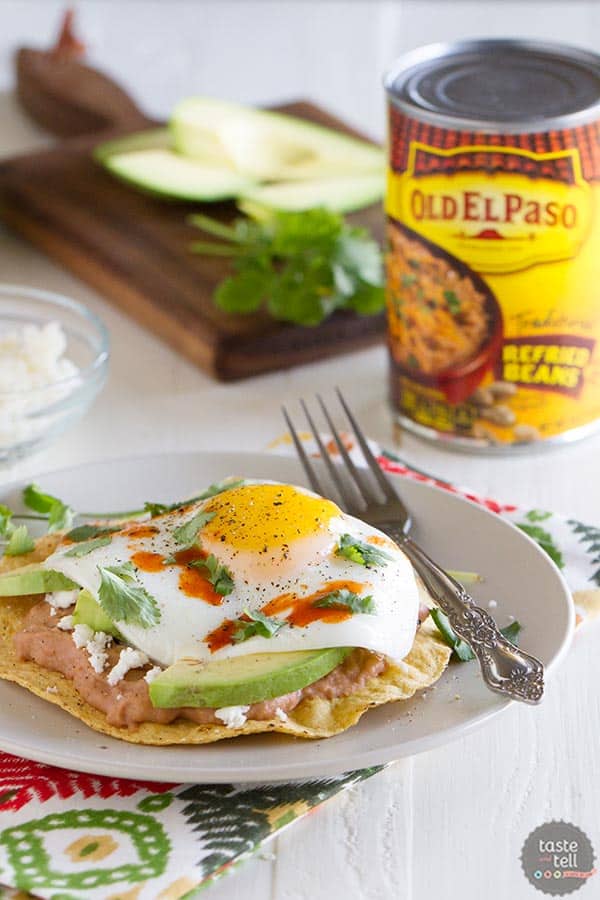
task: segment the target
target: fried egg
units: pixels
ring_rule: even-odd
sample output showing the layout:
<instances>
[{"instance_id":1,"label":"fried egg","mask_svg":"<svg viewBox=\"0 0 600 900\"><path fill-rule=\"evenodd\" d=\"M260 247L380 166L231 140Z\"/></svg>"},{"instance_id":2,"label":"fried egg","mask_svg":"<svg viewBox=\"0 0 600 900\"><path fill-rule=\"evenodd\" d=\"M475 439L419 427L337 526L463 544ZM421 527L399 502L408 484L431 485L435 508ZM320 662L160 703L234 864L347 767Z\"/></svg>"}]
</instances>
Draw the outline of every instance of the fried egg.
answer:
<instances>
[{"instance_id":1,"label":"fried egg","mask_svg":"<svg viewBox=\"0 0 600 900\"><path fill-rule=\"evenodd\" d=\"M126 641L165 667L186 656L206 661L254 653L284 652L339 647L362 647L399 661L407 655L414 641L419 603L417 584L410 563L398 546L379 530L341 511L336 504L301 487L271 482L245 482L201 501L187 504L144 522L131 524L110 535L110 541L79 556L68 555L74 545L66 539L44 563L46 568L60 571L98 599L101 582L101 568L133 564L135 582L153 597L161 616L156 624L146 629L134 621L114 621ZM340 551L340 544L356 541L380 551L379 563L365 565ZM262 615L275 625L272 637L258 632L246 638L243 627ZM353 609L334 600L351 594L356 601ZM208 559L221 567L221 580L207 566Z\"/></svg>"}]
</instances>

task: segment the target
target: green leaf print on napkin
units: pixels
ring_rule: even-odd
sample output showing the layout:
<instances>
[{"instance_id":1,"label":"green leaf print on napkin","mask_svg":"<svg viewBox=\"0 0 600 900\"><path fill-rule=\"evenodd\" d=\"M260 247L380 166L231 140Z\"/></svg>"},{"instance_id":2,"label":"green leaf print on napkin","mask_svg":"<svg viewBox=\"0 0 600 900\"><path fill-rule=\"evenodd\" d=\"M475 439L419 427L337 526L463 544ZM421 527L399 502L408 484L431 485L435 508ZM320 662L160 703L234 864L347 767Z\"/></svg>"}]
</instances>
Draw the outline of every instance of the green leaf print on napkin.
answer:
<instances>
[{"instance_id":1,"label":"green leaf print on napkin","mask_svg":"<svg viewBox=\"0 0 600 900\"><path fill-rule=\"evenodd\" d=\"M271 834L335 794L343 787L365 779L381 770L384 766L377 766L333 778L280 784L262 785L245 788L231 784L191 786L178 793L178 799L189 801L182 811L197 834L201 845L212 852L197 861L205 877L243 855L249 855Z\"/></svg>"},{"instance_id":2,"label":"green leaf print on napkin","mask_svg":"<svg viewBox=\"0 0 600 900\"><path fill-rule=\"evenodd\" d=\"M539 525L527 523L515 523L517 527L534 540L548 555L554 562L559 569L563 569L565 564L562 552L556 544L551 534ZM526 518L530 518L531 514L539 517L539 511L532 511L532 513L526 515ZM534 521L541 521L537 517Z\"/></svg>"},{"instance_id":3,"label":"green leaf print on napkin","mask_svg":"<svg viewBox=\"0 0 600 900\"><path fill-rule=\"evenodd\" d=\"M572 527L574 533L579 535L579 542L586 544L586 552L592 556L592 563L600 565L600 528L593 526L584 524L575 520L568 520L568 524ZM600 568L589 577L596 585L600 587Z\"/></svg>"}]
</instances>

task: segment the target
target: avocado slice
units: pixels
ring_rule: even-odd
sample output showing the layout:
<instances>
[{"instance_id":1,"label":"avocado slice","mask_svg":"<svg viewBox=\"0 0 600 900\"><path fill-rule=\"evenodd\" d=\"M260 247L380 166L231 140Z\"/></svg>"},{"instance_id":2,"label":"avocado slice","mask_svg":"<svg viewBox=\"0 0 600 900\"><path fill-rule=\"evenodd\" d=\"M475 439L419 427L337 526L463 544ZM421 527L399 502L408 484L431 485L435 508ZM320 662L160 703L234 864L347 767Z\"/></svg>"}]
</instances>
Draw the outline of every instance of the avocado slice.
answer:
<instances>
[{"instance_id":1,"label":"avocado slice","mask_svg":"<svg viewBox=\"0 0 600 900\"><path fill-rule=\"evenodd\" d=\"M119 633L114 623L107 615L89 591L82 589L78 596L73 614L73 625L86 624L96 632L100 631L118 637Z\"/></svg>"},{"instance_id":2,"label":"avocado slice","mask_svg":"<svg viewBox=\"0 0 600 900\"><path fill-rule=\"evenodd\" d=\"M115 138L97 145L92 152L94 157L99 163L104 163L107 157L119 153L124 153L152 149L173 149L173 141L169 129L165 128L151 129Z\"/></svg>"},{"instance_id":3,"label":"avocado slice","mask_svg":"<svg viewBox=\"0 0 600 900\"><path fill-rule=\"evenodd\" d=\"M60 572L41 568L33 564L0 576L0 597L12 597L47 593L58 591L79 589L79 586Z\"/></svg>"},{"instance_id":4,"label":"avocado slice","mask_svg":"<svg viewBox=\"0 0 600 900\"><path fill-rule=\"evenodd\" d=\"M277 112L261 110L211 98L193 97L182 101L175 108L170 123L175 148L184 155L206 161L227 159L236 171L252 179L270 181L315 178L354 173L376 172L383 176L384 157L382 149L370 143L296 117Z\"/></svg>"},{"instance_id":5,"label":"avocado slice","mask_svg":"<svg viewBox=\"0 0 600 900\"><path fill-rule=\"evenodd\" d=\"M230 658L207 663L191 659L183 659L166 669L151 682L149 689L152 705L157 708L204 707L220 708L228 706L245 705L280 696L302 688L316 681L334 669L350 652L350 648L330 648L321 650L256 654Z\"/></svg>"},{"instance_id":6,"label":"avocado slice","mask_svg":"<svg viewBox=\"0 0 600 900\"><path fill-rule=\"evenodd\" d=\"M99 162L114 175L149 193L181 200L221 200L236 196L254 185L252 181L221 162L209 163L194 159L189 159L166 147L142 147L132 150L124 139L121 148L118 141L112 141L97 148L94 155Z\"/></svg>"},{"instance_id":7,"label":"avocado slice","mask_svg":"<svg viewBox=\"0 0 600 900\"><path fill-rule=\"evenodd\" d=\"M335 212L346 213L371 205L381 200L385 187L384 177L382 173L369 173L317 179L309 181L289 181L252 187L243 194L241 208L250 208L249 203L256 203L273 209L289 211L301 211L315 207L325 207Z\"/></svg>"}]
</instances>

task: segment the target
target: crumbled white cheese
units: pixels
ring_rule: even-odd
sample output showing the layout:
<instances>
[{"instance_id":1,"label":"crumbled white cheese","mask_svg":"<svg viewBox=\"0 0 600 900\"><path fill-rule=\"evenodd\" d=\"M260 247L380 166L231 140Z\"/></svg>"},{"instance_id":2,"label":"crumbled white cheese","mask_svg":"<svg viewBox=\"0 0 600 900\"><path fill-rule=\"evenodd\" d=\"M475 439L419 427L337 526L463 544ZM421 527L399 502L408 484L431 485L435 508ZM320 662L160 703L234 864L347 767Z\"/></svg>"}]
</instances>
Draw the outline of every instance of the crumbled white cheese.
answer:
<instances>
[{"instance_id":1,"label":"crumbled white cheese","mask_svg":"<svg viewBox=\"0 0 600 900\"><path fill-rule=\"evenodd\" d=\"M52 606L50 610L50 615L53 617L57 616L56 615L56 608Z\"/></svg>"},{"instance_id":2,"label":"crumbled white cheese","mask_svg":"<svg viewBox=\"0 0 600 900\"><path fill-rule=\"evenodd\" d=\"M113 686L120 682L131 669L139 668L147 664L149 660L146 654L140 651L130 647L125 647L121 652L117 664L112 668L107 677L108 684Z\"/></svg>"},{"instance_id":3,"label":"crumbled white cheese","mask_svg":"<svg viewBox=\"0 0 600 900\"><path fill-rule=\"evenodd\" d=\"M72 638L75 645L78 649L85 647L88 642L92 640L94 633L92 629L87 624L78 624L74 626Z\"/></svg>"},{"instance_id":4,"label":"crumbled white cheese","mask_svg":"<svg viewBox=\"0 0 600 900\"><path fill-rule=\"evenodd\" d=\"M57 694L59 689L55 686L49 686L47 687L46 688L46 693L53 694Z\"/></svg>"},{"instance_id":5,"label":"crumbled white cheese","mask_svg":"<svg viewBox=\"0 0 600 900\"><path fill-rule=\"evenodd\" d=\"M102 632L96 632L91 640L86 645L86 649L89 655L89 660L92 667L97 674L100 674L104 669L108 660L108 656L107 649L112 642L112 637L106 633Z\"/></svg>"},{"instance_id":6,"label":"crumbled white cheese","mask_svg":"<svg viewBox=\"0 0 600 900\"><path fill-rule=\"evenodd\" d=\"M57 591L46 595L45 600L55 609L65 609L75 604L79 593L78 589L70 591L70 590Z\"/></svg>"},{"instance_id":7,"label":"crumbled white cheese","mask_svg":"<svg viewBox=\"0 0 600 900\"><path fill-rule=\"evenodd\" d=\"M152 683L157 676L161 674L162 670L160 666L154 666L145 674L144 679L148 684Z\"/></svg>"},{"instance_id":8,"label":"crumbled white cheese","mask_svg":"<svg viewBox=\"0 0 600 900\"><path fill-rule=\"evenodd\" d=\"M281 721L284 722L288 721L288 716L286 712L282 709L281 708L277 708L275 712L276 717Z\"/></svg>"},{"instance_id":9,"label":"crumbled white cheese","mask_svg":"<svg viewBox=\"0 0 600 900\"><path fill-rule=\"evenodd\" d=\"M40 407L45 406L51 407L79 386L78 368L72 361L64 357L67 346L67 339L60 323L53 321L42 326L30 325L4 332L0 337L0 447L34 437L48 428L58 415L39 416Z\"/></svg>"},{"instance_id":10,"label":"crumbled white cheese","mask_svg":"<svg viewBox=\"0 0 600 900\"><path fill-rule=\"evenodd\" d=\"M94 632L87 624L76 624L73 629L72 639L78 649L85 648L89 656L90 664L95 672L99 675L104 669L108 659L107 649L110 645L112 641L111 635L101 632Z\"/></svg>"},{"instance_id":11,"label":"crumbled white cheese","mask_svg":"<svg viewBox=\"0 0 600 900\"><path fill-rule=\"evenodd\" d=\"M246 715L250 707L248 706L230 706L215 710L215 717L225 724L226 727L231 728L239 728L243 726L247 720Z\"/></svg>"},{"instance_id":12,"label":"crumbled white cheese","mask_svg":"<svg viewBox=\"0 0 600 900\"><path fill-rule=\"evenodd\" d=\"M73 615L66 615L68 616L63 616L57 624L57 628L64 631L69 631L74 629L73 619Z\"/></svg>"},{"instance_id":13,"label":"crumbled white cheese","mask_svg":"<svg viewBox=\"0 0 600 900\"><path fill-rule=\"evenodd\" d=\"M496 600L495 600L492 599L488 601L488 607L491 608L496 608L497 606L498 605Z\"/></svg>"}]
</instances>

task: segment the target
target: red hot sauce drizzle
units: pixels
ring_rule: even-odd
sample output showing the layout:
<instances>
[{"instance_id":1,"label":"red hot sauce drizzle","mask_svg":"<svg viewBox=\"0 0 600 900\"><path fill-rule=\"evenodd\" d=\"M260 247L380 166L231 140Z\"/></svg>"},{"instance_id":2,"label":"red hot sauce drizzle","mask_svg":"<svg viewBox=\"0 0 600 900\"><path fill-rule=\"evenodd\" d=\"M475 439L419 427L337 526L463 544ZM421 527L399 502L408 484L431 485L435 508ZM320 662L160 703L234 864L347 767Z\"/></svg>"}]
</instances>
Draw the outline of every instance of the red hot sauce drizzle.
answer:
<instances>
[{"instance_id":1,"label":"red hot sauce drizzle","mask_svg":"<svg viewBox=\"0 0 600 900\"><path fill-rule=\"evenodd\" d=\"M327 582L320 590L306 597L298 597L292 593L281 594L263 606L260 611L267 616L275 616L288 610L289 614L285 617L288 624L293 626L304 627L317 620L330 624L346 620L352 616L352 611L346 607L340 606L324 607L314 606L315 602L335 591L344 589L360 594L368 584L344 580ZM211 654L234 643L234 636L240 622L250 621L246 615L237 620L226 619L215 629L206 635L204 641L208 646Z\"/></svg>"},{"instance_id":2,"label":"red hot sauce drizzle","mask_svg":"<svg viewBox=\"0 0 600 900\"><path fill-rule=\"evenodd\" d=\"M176 566L182 568L179 577L179 589L187 596L200 599L213 606L220 606L224 597L217 593L205 574L207 570L203 568L191 567L190 563L206 559L207 554L196 546L178 552L173 556L174 562L165 563L164 558L161 554L155 552L141 551L134 553L131 559L134 565L143 571L152 572L162 571L169 566Z\"/></svg>"},{"instance_id":3,"label":"red hot sauce drizzle","mask_svg":"<svg viewBox=\"0 0 600 900\"><path fill-rule=\"evenodd\" d=\"M261 612L269 616L275 616L289 609L289 613L286 617L287 622L293 626L304 627L317 620L327 623L336 623L346 620L352 616L352 611L346 607L340 606L322 607L313 605L318 601L332 592L345 589L360 594L365 587L365 583L343 580L329 581L316 592L308 596L298 597L291 593L287 593L276 597L261 608Z\"/></svg>"}]
</instances>

